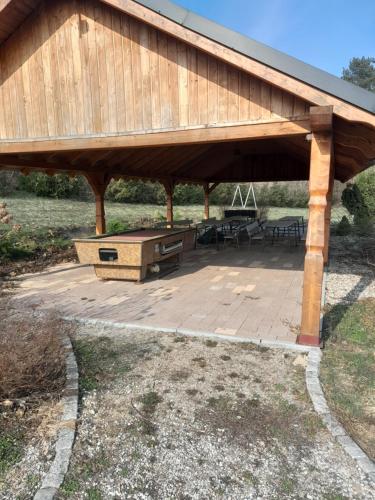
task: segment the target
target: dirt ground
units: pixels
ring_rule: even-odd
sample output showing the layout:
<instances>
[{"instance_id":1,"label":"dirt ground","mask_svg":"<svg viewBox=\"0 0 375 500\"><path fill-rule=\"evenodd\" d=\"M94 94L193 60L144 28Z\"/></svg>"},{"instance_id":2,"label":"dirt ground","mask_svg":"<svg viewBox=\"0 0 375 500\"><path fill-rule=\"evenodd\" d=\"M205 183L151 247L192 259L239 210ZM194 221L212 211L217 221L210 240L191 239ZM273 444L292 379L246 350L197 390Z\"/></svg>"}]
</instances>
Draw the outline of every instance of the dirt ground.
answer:
<instances>
[{"instance_id":1,"label":"dirt ground","mask_svg":"<svg viewBox=\"0 0 375 500\"><path fill-rule=\"evenodd\" d=\"M87 499L200 499L204 498L255 499L307 498L320 499L371 498L371 489L360 471L327 431L314 411L305 389L304 376L305 355L244 344L135 331L102 329L80 326L74 341L80 369L82 398L80 420L70 468L59 498Z\"/></svg>"},{"instance_id":2,"label":"dirt ground","mask_svg":"<svg viewBox=\"0 0 375 500\"><path fill-rule=\"evenodd\" d=\"M11 261L1 264L0 269L0 288L1 290L2 280L12 280L15 276L31 273L37 273L42 271L48 267L61 263L68 262L77 262L77 256L74 247L66 249L54 250L50 252L41 252L28 259L24 259L17 261Z\"/></svg>"}]
</instances>

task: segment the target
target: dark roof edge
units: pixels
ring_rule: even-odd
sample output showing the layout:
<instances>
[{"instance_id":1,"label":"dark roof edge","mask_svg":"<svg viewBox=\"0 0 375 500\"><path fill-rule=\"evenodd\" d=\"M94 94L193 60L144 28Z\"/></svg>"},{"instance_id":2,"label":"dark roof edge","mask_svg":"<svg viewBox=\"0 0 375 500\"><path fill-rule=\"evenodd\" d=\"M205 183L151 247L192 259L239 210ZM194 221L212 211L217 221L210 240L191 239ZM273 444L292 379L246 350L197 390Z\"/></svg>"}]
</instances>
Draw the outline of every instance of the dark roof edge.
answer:
<instances>
[{"instance_id":1,"label":"dark roof edge","mask_svg":"<svg viewBox=\"0 0 375 500\"><path fill-rule=\"evenodd\" d=\"M238 33L190 11L167 0L134 0L134 1L195 32L281 72L362 109L375 115L375 94L348 82L286 54Z\"/></svg>"}]
</instances>

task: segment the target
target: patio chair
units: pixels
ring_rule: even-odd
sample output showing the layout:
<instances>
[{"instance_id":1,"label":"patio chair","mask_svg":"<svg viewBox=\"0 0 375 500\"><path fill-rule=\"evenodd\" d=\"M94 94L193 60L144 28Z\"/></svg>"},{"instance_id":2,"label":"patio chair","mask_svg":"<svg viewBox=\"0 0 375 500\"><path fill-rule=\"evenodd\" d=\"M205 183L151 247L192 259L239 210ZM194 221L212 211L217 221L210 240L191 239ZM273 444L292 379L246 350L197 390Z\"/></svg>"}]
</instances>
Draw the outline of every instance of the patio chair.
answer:
<instances>
[{"instance_id":1,"label":"patio chair","mask_svg":"<svg viewBox=\"0 0 375 500\"><path fill-rule=\"evenodd\" d=\"M195 248L197 248L197 243L201 244L206 245L213 243L218 243L217 236L217 230L214 224L207 223L205 220L204 223L200 223L196 224L196 229Z\"/></svg>"},{"instance_id":2,"label":"patio chair","mask_svg":"<svg viewBox=\"0 0 375 500\"><path fill-rule=\"evenodd\" d=\"M225 247L226 243L231 242L235 244L238 249L240 245L240 237L243 232L246 231L247 223L244 224L238 225L235 229L231 230L222 230L221 233L221 238L222 236L224 243Z\"/></svg>"},{"instance_id":3,"label":"patio chair","mask_svg":"<svg viewBox=\"0 0 375 500\"><path fill-rule=\"evenodd\" d=\"M249 241L249 246L251 245L254 240L263 240L264 238L264 232L261 225L260 225L258 221L256 221L247 225L246 228L247 233Z\"/></svg>"}]
</instances>

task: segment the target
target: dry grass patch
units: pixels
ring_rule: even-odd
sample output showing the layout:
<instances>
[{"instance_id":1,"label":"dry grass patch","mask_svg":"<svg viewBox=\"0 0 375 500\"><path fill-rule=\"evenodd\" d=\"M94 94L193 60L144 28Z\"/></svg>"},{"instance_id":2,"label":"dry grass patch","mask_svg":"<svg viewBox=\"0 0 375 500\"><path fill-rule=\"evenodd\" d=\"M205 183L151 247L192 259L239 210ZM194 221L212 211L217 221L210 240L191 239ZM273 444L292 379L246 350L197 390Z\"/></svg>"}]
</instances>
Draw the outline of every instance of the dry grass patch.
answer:
<instances>
[{"instance_id":1,"label":"dry grass patch","mask_svg":"<svg viewBox=\"0 0 375 500\"><path fill-rule=\"evenodd\" d=\"M50 459L50 447L56 434L61 409L58 400L65 385L65 353L61 341L61 333L70 331L66 324L51 315L43 318L38 317L31 311L18 311L11 308L9 300L2 297L0 301L0 322L1 326L0 339L0 497L5 499L12 498L31 498L39 483L42 474Z\"/></svg>"},{"instance_id":2,"label":"dry grass patch","mask_svg":"<svg viewBox=\"0 0 375 500\"><path fill-rule=\"evenodd\" d=\"M5 322L5 327L0 337L0 400L11 400L35 401L39 398L49 397L62 389L65 379L65 358L60 336L62 328L62 322L52 317L47 319L27 318L20 318L15 321Z\"/></svg>"}]
</instances>

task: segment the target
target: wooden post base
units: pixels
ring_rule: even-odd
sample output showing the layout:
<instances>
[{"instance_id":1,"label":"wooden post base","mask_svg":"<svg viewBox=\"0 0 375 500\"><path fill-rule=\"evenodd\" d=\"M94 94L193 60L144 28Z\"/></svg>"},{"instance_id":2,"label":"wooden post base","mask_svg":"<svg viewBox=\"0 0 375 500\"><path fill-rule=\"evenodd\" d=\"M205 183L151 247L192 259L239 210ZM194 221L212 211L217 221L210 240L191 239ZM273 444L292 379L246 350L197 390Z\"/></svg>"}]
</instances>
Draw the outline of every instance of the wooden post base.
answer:
<instances>
[{"instance_id":1,"label":"wooden post base","mask_svg":"<svg viewBox=\"0 0 375 500\"><path fill-rule=\"evenodd\" d=\"M297 344L302 345L316 347L321 347L321 342L320 338L314 336L308 335L299 335L297 338Z\"/></svg>"}]
</instances>

